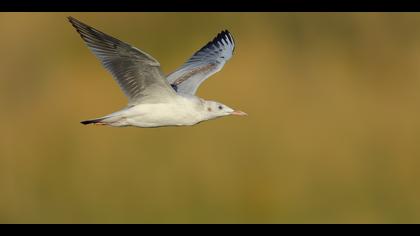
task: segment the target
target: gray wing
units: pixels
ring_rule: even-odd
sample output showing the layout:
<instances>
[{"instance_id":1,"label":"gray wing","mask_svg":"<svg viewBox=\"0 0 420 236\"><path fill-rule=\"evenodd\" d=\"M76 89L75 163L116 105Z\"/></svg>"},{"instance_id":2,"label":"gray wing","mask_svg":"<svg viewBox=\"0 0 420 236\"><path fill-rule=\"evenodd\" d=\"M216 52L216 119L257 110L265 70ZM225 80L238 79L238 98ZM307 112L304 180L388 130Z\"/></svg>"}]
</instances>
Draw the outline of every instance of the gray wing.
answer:
<instances>
[{"instance_id":1,"label":"gray wing","mask_svg":"<svg viewBox=\"0 0 420 236\"><path fill-rule=\"evenodd\" d=\"M226 30L220 33L211 41L199 50L183 65L174 72L167 76L167 79L171 85L178 93L182 93L194 95L202 82L215 73L221 70L226 62L231 58L233 53L235 44L232 35Z\"/></svg>"},{"instance_id":2,"label":"gray wing","mask_svg":"<svg viewBox=\"0 0 420 236\"><path fill-rule=\"evenodd\" d=\"M176 94L165 79L161 71L159 62L148 54L128 44L95 29L71 17L68 17L69 21L75 28L90 49L102 63L105 68L111 73L127 97L130 105L136 104L140 102L158 103L177 95Z\"/></svg>"}]
</instances>

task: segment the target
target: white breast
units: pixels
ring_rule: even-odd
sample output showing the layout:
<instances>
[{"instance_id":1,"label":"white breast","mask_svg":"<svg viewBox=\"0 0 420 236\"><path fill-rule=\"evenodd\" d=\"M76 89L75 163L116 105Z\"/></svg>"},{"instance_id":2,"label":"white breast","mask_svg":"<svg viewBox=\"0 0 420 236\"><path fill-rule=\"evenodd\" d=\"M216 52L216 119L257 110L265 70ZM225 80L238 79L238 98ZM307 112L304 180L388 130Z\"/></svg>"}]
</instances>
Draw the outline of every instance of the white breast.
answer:
<instances>
[{"instance_id":1,"label":"white breast","mask_svg":"<svg viewBox=\"0 0 420 236\"><path fill-rule=\"evenodd\" d=\"M187 98L181 96L175 100L170 103L148 104L140 104L127 109L124 113L125 121L130 125L142 127L176 126L187 125L192 125L197 123L203 120L203 109L200 102L195 99Z\"/></svg>"}]
</instances>

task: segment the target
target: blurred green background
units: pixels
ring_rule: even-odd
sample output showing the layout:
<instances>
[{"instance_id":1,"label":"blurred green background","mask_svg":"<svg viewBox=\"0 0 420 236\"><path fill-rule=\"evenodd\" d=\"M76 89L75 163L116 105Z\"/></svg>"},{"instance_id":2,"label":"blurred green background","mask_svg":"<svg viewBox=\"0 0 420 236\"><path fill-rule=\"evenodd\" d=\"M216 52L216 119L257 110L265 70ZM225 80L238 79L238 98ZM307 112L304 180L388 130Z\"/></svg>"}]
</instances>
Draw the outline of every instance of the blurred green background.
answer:
<instances>
[{"instance_id":1,"label":"blurred green background","mask_svg":"<svg viewBox=\"0 0 420 236\"><path fill-rule=\"evenodd\" d=\"M420 223L420 14L374 13L0 13L0 131L0 223ZM248 113L249 117L227 117L206 122L191 127L147 129L82 126L79 121L107 114L126 106L126 99L110 76L91 53L66 19L69 15L133 45L152 55L161 62L163 71L169 74L224 28L230 30L236 39L235 55L222 70L205 82L198 92L199 97L218 101Z\"/></svg>"}]
</instances>

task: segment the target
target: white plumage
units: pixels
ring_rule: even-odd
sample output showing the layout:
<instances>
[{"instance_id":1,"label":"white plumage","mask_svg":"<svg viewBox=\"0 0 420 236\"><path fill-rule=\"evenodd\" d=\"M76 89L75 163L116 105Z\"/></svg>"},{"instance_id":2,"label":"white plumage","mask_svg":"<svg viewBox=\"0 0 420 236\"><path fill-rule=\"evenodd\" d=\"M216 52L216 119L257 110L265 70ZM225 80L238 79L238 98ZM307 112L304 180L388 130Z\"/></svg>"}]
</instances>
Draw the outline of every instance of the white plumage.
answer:
<instances>
[{"instance_id":1,"label":"white plumage","mask_svg":"<svg viewBox=\"0 0 420 236\"><path fill-rule=\"evenodd\" d=\"M212 40L194 54L187 62L174 72L165 77L160 68L160 63L150 55L130 45L89 26L69 16L68 19L75 28L91 50L112 75L128 98L128 106L121 110L97 119L82 121L83 124L100 124L120 127L125 126L148 127L194 125L204 120L208 120L228 115L247 115L243 112L236 111L229 107L218 102L205 100L195 96L197 89L203 81L215 73L221 70L224 65L232 56L235 44L232 35L226 30L221 32Z\"/></svg>"}]
</instances>

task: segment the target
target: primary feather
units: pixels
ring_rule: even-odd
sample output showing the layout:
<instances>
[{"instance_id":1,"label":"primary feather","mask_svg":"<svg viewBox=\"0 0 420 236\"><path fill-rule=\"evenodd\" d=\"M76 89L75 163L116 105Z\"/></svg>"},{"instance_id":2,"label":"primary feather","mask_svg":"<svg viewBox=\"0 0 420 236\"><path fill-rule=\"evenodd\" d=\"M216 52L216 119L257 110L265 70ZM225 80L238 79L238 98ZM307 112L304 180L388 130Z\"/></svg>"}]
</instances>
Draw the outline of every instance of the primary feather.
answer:
<instances>
[{"instance_id":1,"label":"primary feather","mask_svg":"<svg viewBox=\"0 0 420 236\"><path fill-rule=\"evenodd\" d=\"M179 93L194 95L202 82L215 73L221 70L226 62L232 57L235 45L233 38L229 31L225 30L220 33L211 41L199 50L183 65L174 72L168 75L167 79L174 89Z\"/></svg>"},{"instance_id":2,"label":"primary feather","mask_svg":"<svg viewBox=\"0 0 420 236\"><path fill-rule=\"evenodd\" d=\"M71 17L67 18L75 28L87 45L102 63L105 68L111 73L129 100L129 106L141 102L147 102L152 103L157 101L161 102L165 97L169 98L175 94L161 71L159 62L151 56L130 45L89 26Z\"/></svg>"}]
</instances>

